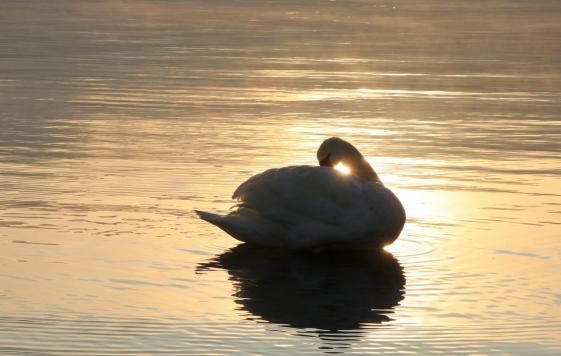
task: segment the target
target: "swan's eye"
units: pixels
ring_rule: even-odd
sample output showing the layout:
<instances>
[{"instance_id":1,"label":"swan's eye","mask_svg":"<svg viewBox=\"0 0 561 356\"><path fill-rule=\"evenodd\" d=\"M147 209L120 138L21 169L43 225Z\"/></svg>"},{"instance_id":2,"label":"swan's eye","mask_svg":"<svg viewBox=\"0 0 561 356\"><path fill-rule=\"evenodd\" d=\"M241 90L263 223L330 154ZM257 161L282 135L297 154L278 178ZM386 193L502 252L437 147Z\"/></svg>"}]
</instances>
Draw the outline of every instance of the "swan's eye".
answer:
<instances>
[{"instance_id":1,"label":"swan's eye","mask_svg":"<svg viewBox=\"0 0 561 356\"><path fill-rule=\"evenodd\" d=\"M332 167L333 165L330 160L331 153L329 153L325 158L319 161L320 166L323 166Z\"/></svg>"},{"instance_id":2,"label":"swan's eye","mask_svg":"<svg viewBox=\"0 0 561 356\"><path fill-rule=\"evenodd\" d=\"M351 172L350 169L341 162L338 163L338 164L333 167L340 172L340 173L348 175Z\"/></svg>"}]
</instances>

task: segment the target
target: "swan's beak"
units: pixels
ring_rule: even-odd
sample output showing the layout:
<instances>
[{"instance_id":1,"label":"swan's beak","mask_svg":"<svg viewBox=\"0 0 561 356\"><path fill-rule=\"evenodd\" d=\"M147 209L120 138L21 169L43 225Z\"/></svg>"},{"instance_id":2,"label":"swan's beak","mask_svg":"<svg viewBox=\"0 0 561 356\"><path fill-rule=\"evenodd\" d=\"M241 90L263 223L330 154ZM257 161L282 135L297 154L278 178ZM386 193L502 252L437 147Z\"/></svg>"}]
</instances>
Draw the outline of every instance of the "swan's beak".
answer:
<instances>
[{"instance_id":1,"label":"swan's beak","mask_svg":"<svg viewBox=\"0 0 561 356\"><path fill-rule=\"evenodd\" d=\"M331 153L330 153L323 159L319 161L320 166L324 166L333 167L333 165L331 161L330 160Z\"/></svg>"}]
</instances>

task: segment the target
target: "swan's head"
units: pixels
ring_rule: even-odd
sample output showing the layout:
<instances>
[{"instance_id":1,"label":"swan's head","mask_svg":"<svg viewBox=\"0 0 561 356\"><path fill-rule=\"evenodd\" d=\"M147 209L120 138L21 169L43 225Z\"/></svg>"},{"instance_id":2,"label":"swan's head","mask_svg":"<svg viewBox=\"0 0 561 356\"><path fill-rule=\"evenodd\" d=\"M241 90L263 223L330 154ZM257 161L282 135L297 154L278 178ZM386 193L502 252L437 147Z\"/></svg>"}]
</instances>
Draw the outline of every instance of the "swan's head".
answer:
<instances>
[{"instance_id":1,"label":"swan's head","mask_svg":"<svg viewBox=\"0 0 561 356\"><path fill-rule=\"evenodd\" d=\"M357 149L350 143L338 137L331 137L333 138L326 139L320 146L317 152L317 158L321 166L327 166L332 167L340 163L346 164L359 158L362 159L363 157Z\"/></svg>"},{"instance_id":2,"label":"swan's head","mask_svg":"<svg viewBox=\"0 0 561 356\"><path fill-rule=\"evenodd\" d=\"M341 163L350 168L351 174L366 180L372 179L379 180L376 174L360 152L350 143L338 137L332 137L325 140L320 146L316 155L320 165L322 166L333 167L340 163Z\"/></svg>"}]
</instances>

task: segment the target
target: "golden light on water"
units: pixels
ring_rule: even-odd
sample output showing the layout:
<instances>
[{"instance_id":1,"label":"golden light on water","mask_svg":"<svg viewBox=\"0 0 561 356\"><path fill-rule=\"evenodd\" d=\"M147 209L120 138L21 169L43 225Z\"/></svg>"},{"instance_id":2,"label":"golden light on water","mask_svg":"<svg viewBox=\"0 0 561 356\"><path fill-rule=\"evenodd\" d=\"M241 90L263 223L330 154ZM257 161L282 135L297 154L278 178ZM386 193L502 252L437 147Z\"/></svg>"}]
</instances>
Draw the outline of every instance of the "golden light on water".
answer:
<instances>
[{"instance_id":1,"label":"golden light on water","mask_svg":"<svg viewBox=\"0 0 561 356\"><path fill-rule=\"evenodd\" d=\"M338 164L333 167L341 173L347 175L351 173L350 168L346 166L341 162L338 163Z\"/></svg>"}]
</instances>

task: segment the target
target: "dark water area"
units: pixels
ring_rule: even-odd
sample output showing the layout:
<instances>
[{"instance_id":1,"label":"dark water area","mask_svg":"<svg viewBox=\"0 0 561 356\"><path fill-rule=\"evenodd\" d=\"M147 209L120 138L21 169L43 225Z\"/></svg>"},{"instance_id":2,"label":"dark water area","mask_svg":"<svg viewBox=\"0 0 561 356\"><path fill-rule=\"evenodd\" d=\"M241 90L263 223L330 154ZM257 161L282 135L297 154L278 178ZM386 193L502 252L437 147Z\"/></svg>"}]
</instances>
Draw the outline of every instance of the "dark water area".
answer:
<instances>
[{"instance_id":1,"label":"dark water area","mask_svg":"<svg viewBox=\"0 0 561 356\"><path fill-rule=\"evenodd\" d=\"M560 355L561 351L561 89L561 4L557 1L218 1L6 1L0 7L0 354L314 354L327 353ZM402 201L409 218L399 239L384 252L356 256L296 254L242 246L226 234L198 219L192 210L227 211L234 188L250 176L271 167L315 163L315 151L324 138L341 135L360 149L384 182Z\"/></svg>"}]
</instances>

